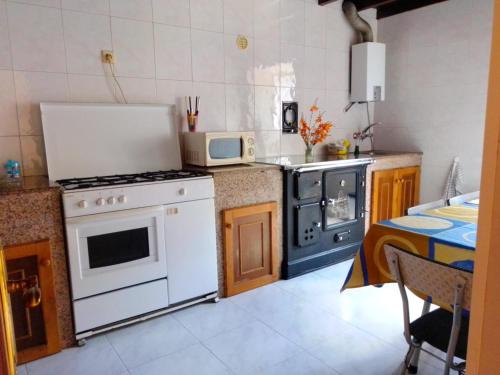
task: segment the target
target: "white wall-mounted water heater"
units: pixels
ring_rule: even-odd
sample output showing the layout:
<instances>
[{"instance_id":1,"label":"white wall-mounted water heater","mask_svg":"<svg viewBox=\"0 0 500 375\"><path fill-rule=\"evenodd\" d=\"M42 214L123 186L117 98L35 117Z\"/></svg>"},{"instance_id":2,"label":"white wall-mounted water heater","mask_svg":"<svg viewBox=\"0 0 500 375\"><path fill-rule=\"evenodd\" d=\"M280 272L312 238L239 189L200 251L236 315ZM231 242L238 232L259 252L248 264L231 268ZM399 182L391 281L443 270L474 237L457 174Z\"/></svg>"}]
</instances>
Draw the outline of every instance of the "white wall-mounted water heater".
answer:
<instances>
[{"instance_id":1,"label":"white wall-mounted water heater","mask_svg":"<svg viewBox=\"0 0 500 375\"><path fill-rule=\"evenodd\" d=\"M352 45L351 74L351 102L373 102L385 100L385 67L386 47L384 43L368 42Z\"/></svg>"}]
</instances>

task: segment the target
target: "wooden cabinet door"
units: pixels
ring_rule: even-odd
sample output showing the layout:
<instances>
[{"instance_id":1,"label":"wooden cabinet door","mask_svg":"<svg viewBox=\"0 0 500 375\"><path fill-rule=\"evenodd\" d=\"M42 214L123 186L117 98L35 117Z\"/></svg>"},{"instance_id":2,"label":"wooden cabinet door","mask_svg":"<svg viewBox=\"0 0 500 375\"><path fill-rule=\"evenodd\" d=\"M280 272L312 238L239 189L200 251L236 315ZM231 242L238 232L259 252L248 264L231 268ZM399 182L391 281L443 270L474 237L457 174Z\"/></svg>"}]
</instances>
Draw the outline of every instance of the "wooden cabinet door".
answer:
<instances>
[{"instance_id":1,"label":"wooden cabinet door","mask_svg":"<svg viewBox=\"0 0 500 375\"><path fill-rule=\"evenodd\" d=\"M41 290L41 303L33 308L27 308L24 303L22 291L11 293L11 301L13 316L15 337L19 363L25 363L60 351L59 331L57 320L57 314L49 240L26 244L5 247L5 258L7 266L8 280L15 281L25 279L31 276L36 276Z\"/></svg>"},{"instance_id":2,"label":"wooden cabinet door","mask_svg":"<svg viewBox=\"0 0 500 375\"><path fill-rule=\"evenodd\" d=\"M393 217L398 217L406 215L407 209L419 204L420 178L420 167L411 167L407 168L396 169L396 179L397 203L394 207L394 212Z\"/></svg>"},{"instance_id":3,"label":"wooden cabinet door","mask_svg":"<svg viewBox=\"0 0 500 375\"><path fill-rule=\"evenodd\" d=\"M276 225L277 215L277 202L272 202L225 210L223 211L225 263L225 296L230 296L276 281L279 277L279 272Z\"/></svg>"},{"instance_id":4,"label":"wooden cabinet door","mask_svg":"<svg viewBox=\"0 0 500 375\"><path fill-rule=\"evenodd\" d=\"M397 203L395 195L395 169L390 170L373 171L373 181L371 205L371 224L384 220L387 220L393 217L395 206Z\"/></svg>"},{"instance_id":5,"label":"wooden cabinet door","mask_svg":"<svg viewBox=\"0 0 500 375\"><path fill-rule=\"evenodd\" d=\"M2 245L0 242L0 374L15 375L16 371L16 357L14 332L10 302L7 286L7 272Z\"/></svg>"}]
</instances>

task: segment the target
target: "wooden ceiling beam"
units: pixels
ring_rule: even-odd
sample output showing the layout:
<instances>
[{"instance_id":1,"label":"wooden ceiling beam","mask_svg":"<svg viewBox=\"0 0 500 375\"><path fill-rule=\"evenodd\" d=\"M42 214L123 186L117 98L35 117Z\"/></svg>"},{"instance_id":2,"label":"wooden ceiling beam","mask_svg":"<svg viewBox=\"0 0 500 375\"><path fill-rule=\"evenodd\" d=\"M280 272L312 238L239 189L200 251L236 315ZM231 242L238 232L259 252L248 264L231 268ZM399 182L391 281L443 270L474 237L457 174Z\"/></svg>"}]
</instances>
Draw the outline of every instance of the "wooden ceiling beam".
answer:
<instances>
[{"instance_id":1,"label":"wooden ceiling beam","mask_svg":"<svg viewBox=\"0 0 500 375\"><path fill-rule=\"evenodd\" d=\"M330 3L332 3L338 0L318 0L318 4L321 5L326 5Z\"/></svg>"},{"instance_id":2,"label":"wooden ceiling beam","mask_svg":"<svg viewBox=\"0 0 500 375\"><path fill-rule=\"evenodd\" d=\"M448 0L351 0L356 6L359 11L372 8L377 9L377 19L383 18L427 6ZM318 0L318 5L325 5L334 2L338 0Z\"/></svg>"},{"instance_id":3,"label":"wooden ceiling beam","mask_svg":"<svg viewBox=\"0 0 500 375\"><path fill-rule=\"evenodd\" d=\"M398 14L416 9L427 6L437 3L442 2L448 0L415 0L413 1L397 1L392 4L383 5L377 8L377 19L389 17Z\"/></svg>"},{"instance_id":4,"label":"wooden ceiling beam","mask_svg":"<svg viewBox=\"0 0 500 375\"><path fill-rule=\"evenodd\" d=\"M399 2L397 1L399 0L352 0L354 4L355 4L358 11L360 11L372 8L376 8L390 4Z\"/></svg>"},{"instance_id":5,"label":"wooden ceiling beam","mask_svg":"<svg viewBox=\"0 0 500 375\"><path fill-rule=\"evenodd\" d=\"M356 6L359 11L371 8L375 8L388 4L399 1L400 0L351 0ZM318 4L321 5L325 5L336 1L338 0L318 0Z\"/></svg>"}]
</instances>

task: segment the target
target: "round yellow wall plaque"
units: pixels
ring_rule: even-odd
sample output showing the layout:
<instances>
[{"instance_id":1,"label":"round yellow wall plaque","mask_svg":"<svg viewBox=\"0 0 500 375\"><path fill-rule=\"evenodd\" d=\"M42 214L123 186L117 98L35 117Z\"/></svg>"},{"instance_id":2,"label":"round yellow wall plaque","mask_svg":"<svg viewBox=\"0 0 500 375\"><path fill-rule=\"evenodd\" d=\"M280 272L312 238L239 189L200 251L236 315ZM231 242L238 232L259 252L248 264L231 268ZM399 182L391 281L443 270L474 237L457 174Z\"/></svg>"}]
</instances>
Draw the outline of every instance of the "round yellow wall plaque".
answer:
<instances>
[{"instance_id":1,"label":"round yellow wall plaque","mask_svg":"<svg viewBox=\"0 0 500 375\"><path fill-rule=\"evenodd\" d=\"M239 35L236 40L237 47L242 50L243 50L247 49L248 45L248 40L245 36L241 35Z\"/></svg>"}]
</instances>

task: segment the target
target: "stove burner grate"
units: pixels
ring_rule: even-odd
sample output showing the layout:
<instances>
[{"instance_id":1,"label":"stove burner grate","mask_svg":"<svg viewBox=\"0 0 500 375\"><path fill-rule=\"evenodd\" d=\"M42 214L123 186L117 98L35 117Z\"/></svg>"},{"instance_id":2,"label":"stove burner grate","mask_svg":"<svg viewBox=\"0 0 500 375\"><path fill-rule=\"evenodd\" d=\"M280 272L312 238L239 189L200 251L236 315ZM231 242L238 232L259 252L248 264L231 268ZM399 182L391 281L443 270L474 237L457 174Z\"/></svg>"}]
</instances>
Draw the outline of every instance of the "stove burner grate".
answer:
<instances>
[{"instance_id":1,"label":"stove burner grate","mask_svg":"<svg viewBox=\"0 0 500 375\"><path fill-rule=\"evenodd\" d=\"M199 177L206 176L206 173L198 171L174 170L170 170L168 171L161 171L132 174L102 176L79 178L62 179L55 181L58 183L66 190L86 189L99 187L132 184L146 182L154 182Z\"/></svg>"}]
</instances>

